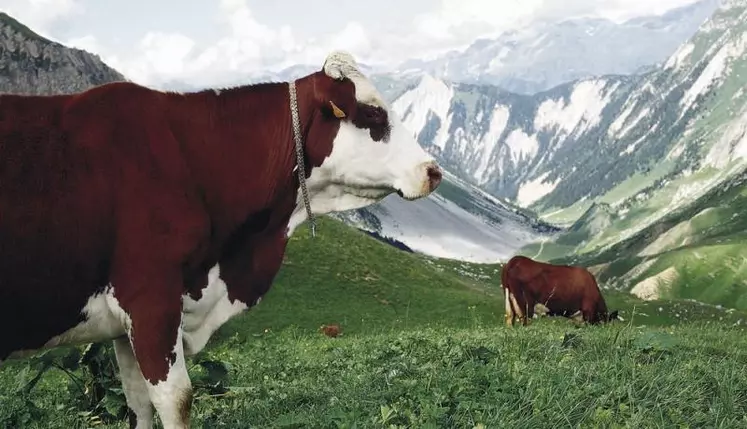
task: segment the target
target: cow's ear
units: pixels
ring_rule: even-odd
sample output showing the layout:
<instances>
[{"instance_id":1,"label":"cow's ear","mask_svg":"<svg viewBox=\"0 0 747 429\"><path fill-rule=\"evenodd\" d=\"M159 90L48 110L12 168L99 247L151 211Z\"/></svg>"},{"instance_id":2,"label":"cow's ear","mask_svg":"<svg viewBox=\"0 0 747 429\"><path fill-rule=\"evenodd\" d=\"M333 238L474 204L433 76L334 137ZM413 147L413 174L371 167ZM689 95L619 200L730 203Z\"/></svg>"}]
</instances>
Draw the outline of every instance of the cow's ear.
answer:
<instances>
[{"instance_id":1,"label":"cow's ear","mask_svg":"<svg viewBox=\"0 0 747 429\"><path fill-rule=\"evenodd\" d=\"M347 116L345 112L337 106L334 102L330 100L329 103L333 114L336 118L341 119L345 118Z\"/></svg>"}]
</instances>

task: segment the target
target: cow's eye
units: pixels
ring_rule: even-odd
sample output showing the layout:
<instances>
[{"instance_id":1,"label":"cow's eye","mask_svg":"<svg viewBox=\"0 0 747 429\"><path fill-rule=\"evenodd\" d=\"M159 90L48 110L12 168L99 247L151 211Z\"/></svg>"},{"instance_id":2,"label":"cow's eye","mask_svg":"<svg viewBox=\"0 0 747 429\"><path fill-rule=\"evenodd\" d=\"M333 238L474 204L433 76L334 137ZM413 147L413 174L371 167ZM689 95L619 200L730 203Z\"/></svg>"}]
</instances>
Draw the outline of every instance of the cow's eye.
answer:
<instances>
[{"instance_id":1,"label":"cow's eye","mask_svg":"<svg viewBox=\"0 0 747 429\"><path fill-rule=\"evenodd\" d=\"M353 120L354 125L360 128L369 129L372 139L376 141L388 141L390 130L390 126L388 118L388 114L386 110L380 107L359 103L357 106L355 116Z\"/></svg>"}]
</instances>

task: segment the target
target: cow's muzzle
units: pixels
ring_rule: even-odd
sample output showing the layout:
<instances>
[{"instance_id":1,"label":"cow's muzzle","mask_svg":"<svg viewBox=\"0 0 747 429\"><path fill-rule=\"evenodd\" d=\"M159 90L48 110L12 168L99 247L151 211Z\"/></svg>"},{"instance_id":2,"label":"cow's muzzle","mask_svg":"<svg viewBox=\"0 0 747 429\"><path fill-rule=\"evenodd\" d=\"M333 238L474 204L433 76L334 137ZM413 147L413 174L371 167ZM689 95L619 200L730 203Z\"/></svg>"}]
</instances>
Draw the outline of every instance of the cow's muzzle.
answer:
<instances>
[{"instance_id":1,"label":"cow's muzzle","mask_svg":"<svg viewBox=\"0 0 747 429\"><path fill-rule=\"evenodd\" d=\"M443 174L441 169L434 161L426 166L426 174L428 178L429 192L433 192L440 184L442 180Z\"/></svg>"}]
</instances>

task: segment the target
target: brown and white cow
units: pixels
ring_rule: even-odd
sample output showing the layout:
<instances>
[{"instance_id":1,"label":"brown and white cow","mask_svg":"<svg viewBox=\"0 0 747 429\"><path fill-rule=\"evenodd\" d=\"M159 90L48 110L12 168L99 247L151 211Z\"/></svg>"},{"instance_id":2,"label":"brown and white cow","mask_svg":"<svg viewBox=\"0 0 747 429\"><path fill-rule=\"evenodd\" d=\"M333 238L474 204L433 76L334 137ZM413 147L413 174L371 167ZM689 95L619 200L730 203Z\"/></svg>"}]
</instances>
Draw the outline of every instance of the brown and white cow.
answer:
<instances>
[{"instance_id":1,"label":"brown and white cow","mask_svg":"<svg viewBox=\"0 0 747 429\"><path fill-rule=\"evenodd\" d=\"M19 357L54 346L113 340L127 402L137 419L130 424L140 429L152 427L155 408L165 428L188 428L192 391L184 358L201 350L215 330L230 318L257 304L269 289L282 261L288 237L307 217L299 190L290 98L291 83L270 83L185 94L161 92L121 81L97 87L82 93L58 96L0 96L0 273L0 360ZM442 171L391 111L348 53L330 53L321 70L294 81L311 210L317 214L353 209L372 204L395 192L409 201L429 195L440 183Z\"/></svg>"},{"instance_id":2,"label":"brown and white cow","mask_svg":"<svg viewBox=\"0 0 747 429\"><path fill-rule=\"evenodd\" d=\"M581 267L557 265L535 261L525 256L514 256L502 268L501 281L504 292L506 325L513 325L514 319L519 318L523 325L527 325L527 319L534 317L535 305L540 304L548 310L547 315L553 316L558 315L574 318L579 311L583 320L592 324L610 321L617 318L618 312L609 313L604 299L593 275L587 270Z\"/></svg>"}]
</instances>

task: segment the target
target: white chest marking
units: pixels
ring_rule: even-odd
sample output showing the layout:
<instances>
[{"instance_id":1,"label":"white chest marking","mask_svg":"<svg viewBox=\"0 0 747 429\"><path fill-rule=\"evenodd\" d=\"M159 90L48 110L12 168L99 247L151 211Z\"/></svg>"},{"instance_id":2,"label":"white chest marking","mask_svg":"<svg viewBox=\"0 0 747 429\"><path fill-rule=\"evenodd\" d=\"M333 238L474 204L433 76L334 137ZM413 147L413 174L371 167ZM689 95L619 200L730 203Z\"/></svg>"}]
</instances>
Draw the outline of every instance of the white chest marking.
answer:
<instances>
[{"instance_id":1,"label":"white chest marking","mask_svg":"<svg viewBox=\"0 0 747 429\"><path fill-rule=\"evenodd\" d=\"M202 296L196 301L187 295L183 296L182 312L183 316L182 322L184 351L187 356L193 355L203 349L214 332L227 321L247 309L247 304L237 301L231 303L228 297L227 285L220 277L220 269L218 263L208 272L208 283L202 291Z\"/></svg>"}]
</instances>

